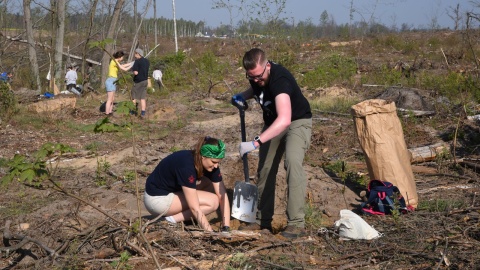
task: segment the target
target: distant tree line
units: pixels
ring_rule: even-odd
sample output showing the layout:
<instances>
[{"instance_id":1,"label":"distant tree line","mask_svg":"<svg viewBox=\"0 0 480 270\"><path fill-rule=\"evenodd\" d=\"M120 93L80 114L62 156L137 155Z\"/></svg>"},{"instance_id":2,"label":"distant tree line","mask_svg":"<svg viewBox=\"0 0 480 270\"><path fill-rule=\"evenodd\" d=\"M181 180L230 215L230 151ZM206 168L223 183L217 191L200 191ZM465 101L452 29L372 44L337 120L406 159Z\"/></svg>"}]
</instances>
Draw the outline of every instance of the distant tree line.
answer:
<instances>
[{"instance_id":1,"label":"distant tree line","mask_svg":"<svg viewBox=\"0 0 480 270\"><path fill-rule=\"evenodd\" d=\"M288 36L304 39L308 39L330 37L336 37L349 38L363 36L367 34L373 34L412 31L423 31L432 29L418 29L411 24L403 23L400 27L387 25L377 22L365 22L361 21L339 24L324 10L320 16L319 22L315 23L312 19L302 20L296 22L295 18L285 19L279 19L275 21L264 21L257 19L239 21L235 26L224 24L214 27L206 25L204 21L197 22L181 19L176 20L178 37L193 37L198 33L205 33L231 37L248 34ZM174 37L174 23L172 19L161 17L156 19L150 18L142 20L141 35L154 35L156 22L157 35L164 37ZM1 30L20 35L24 30L24 14L19 12L13 13L9 12L5 7L0 7L1 19ZM89 11L74 10L69 9L65 16L65 31L79 33L87 29ZM31 9L31 20L35 23L34 30L50 32L51 28L52 13L38 7ZM122 10L119 19L117 33L125 33L130 34L136 32L135 16ZM95 16L92 23L98 26L105 26L111 17L111 13L103 13ZM272 24L276 24L276 30L273 34L270 30ZM97 34L106 31L103 27L98 27Z\"/></svg>"},{"instance_id":2,"label":"distant tree line","mask_svg":"<svg viewBox=\"0 0 480 270\"><path fill-rule=\"evenodd\" d=\"M176 20L160 17L146 18L147 11L156 6L156 0L141 1L145 6L139 6L139 0L130 1L122 0L79 0L75 1L59 0L0 0L0 68L7 66L15 67L22 64L21 59L29 58L29 68L33 70L27 74L34 76L30 83L31 88L41 90L39 69L44 70L46 64L57 81L62 82L66 64L73 56L81 60L81 73L84 74L86 62L101 65L101 76L102 88L111 54L117 49L116 39L121 35L132 37L129 56L133 55L134 47L152 45L140 43L138 38L155 37L154 43L158 44L157 37L175 37L176 50L178 50L177 37L193 37L199 34L233 37L258 36L276 38L292 38L299 41L320 38L348 39L373 34L423 30L440 30L437 19L433 16L428 29L416 29L411 25L407 24L388 26L375 21L373 17L359 21L354 20L355 9L351 0L349 23L337 24L334 18L326 11L321 12L317 21L310 19L297 21L292 17L286 17L286 0L259 0L255 1L237 0L212 0L212 9L226 9L231 17L228 23L213 27L207 25L204 21L196 22L182 19ZM464 18L459 4L446 12L455 23L455 31L467 20L472 28L479 20L477 14L472 12L468 13L468 19ZM22 55L16 63L5 63L6 56L14 58L8 53L13 41L28 43L28 56ZM176 1L172 0L172 10L174 15ZM73 51L77 55L70 55Z\"/></svg>"}]
</instances>

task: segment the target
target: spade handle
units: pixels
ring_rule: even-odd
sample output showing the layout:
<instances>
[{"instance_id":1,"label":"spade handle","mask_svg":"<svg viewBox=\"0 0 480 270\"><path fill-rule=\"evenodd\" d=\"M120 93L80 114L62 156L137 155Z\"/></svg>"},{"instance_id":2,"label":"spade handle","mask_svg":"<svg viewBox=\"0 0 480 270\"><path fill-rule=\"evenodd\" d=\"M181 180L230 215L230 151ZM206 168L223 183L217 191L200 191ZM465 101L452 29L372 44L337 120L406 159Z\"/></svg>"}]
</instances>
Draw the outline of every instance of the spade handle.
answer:
<instances>
[{"instance_id":1,"label":"spade handle","mask_svg":"<svg viewBox=\"0 0 480 270\"><path fill-rule=\"evenodd\" d=\"M245 111L244 109L239 107L240 115L241 132L242 142L246 142L245 117ZM242 157L244 173L245 178L245 182L249 183L249 177L248 160L247 153L242 156Z\"/></svg>"}]
</instances>

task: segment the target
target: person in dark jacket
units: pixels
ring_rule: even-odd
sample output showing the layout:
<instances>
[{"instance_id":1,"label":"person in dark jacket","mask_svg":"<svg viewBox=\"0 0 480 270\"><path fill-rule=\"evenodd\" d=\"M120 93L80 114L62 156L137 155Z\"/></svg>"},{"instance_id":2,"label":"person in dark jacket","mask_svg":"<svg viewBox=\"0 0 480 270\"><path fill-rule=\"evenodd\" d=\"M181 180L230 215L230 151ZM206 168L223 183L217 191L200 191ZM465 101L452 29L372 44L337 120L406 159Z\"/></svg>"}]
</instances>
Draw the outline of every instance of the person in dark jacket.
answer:
<instances>
[{"instance_id":1,"label":"person in dark jacket","mask_svg":"<svg viewBox=\"0 0 480 270\"><path fill-rule=\"evenodd\" d=\"M309 103L302 93L294 77L285 67L268 60L264 51L258 48L254 48L244 53L243 64L250 85L248 89L232 97L232 104L245 104L248 99L254 98L261 106L263 113L264 126L261 132L251 141L240 143L240 156L259 148L259 160L257 174L257 184L259 197L257 217L257 222L240 227L240 229L255 230L266 228L270 230L274 212L275 189L277 172L282 158L285 154L286 181L288 186L287 209L287 228L280 233L285 237L290 238L306 236L305 225L305 216L304 209L306 193L307 178L303 168L304 156L311 143L312 115Z\"/></svg>"},{"instance_id":2,"label":"person in dark jacket","mask_svg":"<svg viewBox=\"0 0 480 270\"><path fill-rule=\"evenodd\" d=\"M225 154L225 144L219 139L208 137L201 137L193 150L183 150L172 153L161 161L147 179L144 196L144 203L147 210L153 215L162 215L167 222L176 223L194 218L203 229L207 231L213 230L206 216L220 208L222 217L222 231L228 231L230 224L230 206L219 165Z\"/></svg>"},{"instance_id":3,"label":"person in dark jacket","mask_svg":"<svg viewBox=\"0 0 480 270\"><path fill-rule=\"evenodd\" d=\"M136 48L134 57L136 59L131 69L134 75L133 81L134 83L131 94L133 103L138 106L138 101L140 104L141 111L140 116L142 118L144 118L146 113L146 98L148 82L149 66L149 61L144 57L144 53L142 49Z\"/></svg>"}]
</instances>

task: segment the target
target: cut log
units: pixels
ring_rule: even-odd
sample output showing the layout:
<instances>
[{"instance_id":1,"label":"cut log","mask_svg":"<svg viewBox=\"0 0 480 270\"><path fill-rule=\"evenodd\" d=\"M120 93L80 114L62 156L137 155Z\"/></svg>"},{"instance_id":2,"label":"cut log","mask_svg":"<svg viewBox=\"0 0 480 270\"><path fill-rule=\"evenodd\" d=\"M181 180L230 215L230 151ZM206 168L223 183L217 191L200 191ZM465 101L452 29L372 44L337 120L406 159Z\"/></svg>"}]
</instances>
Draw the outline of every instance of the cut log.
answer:
<instances>
[{"instance_id":1,"label":"cut log","mask_svg":"<svg viewBox=\"0 0 480 270\"><path fill-rule=\"evenodd\" d=\"M411 163L416 163L430 161L434 160L438 155L445 151L449 151L449 146L447 143L441 142L435 144L416 148L410 149L408 149L411 155L410 159Z\"/></svg>"},{"instance_id":2,"label":"cut log","mask_svg":"<svg viewBox=\"0 0 480 270\"><path fill-rule=\"evenodd\" d=\"M75 108L76 102L76 98L74 97L65 97L61 98L58 98L46 100L44 100L28 105L28 110L33 111L38 113L47 112L58 111L64 109L70 109Z\"/></svg>"},{"instance_id":3,"label":"cut log","mask_svg":"<svg viewBox=\"0 0 480 270\"><path fill-rule=\"evenodd\" d=\"M437 113L434 111L426 111L412 110L401 108L397 108L397 111L404 113L403 117L406 118L410 117L410 115L417 116L429 116L434 115Z\"/></svg>"}]
</instances>

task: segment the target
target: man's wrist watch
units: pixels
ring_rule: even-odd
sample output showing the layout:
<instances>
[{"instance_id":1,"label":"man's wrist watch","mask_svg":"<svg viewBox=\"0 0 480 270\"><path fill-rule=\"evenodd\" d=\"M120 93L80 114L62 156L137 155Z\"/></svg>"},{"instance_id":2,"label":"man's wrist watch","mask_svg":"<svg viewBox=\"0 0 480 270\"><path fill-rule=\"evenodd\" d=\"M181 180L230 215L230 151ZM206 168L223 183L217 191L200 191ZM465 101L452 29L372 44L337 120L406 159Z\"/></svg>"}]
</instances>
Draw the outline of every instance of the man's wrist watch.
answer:
<instances>
[{"instance_id":1,"label":"man's wrist watch","mask_svg":"<svg viewBox=\"0 0 480 270\"><path fill-rule=\"evenodd\" d=\"M260 138L260 136L255 136L254 139L254 141L258 143L260 147L263 143Z\"/></svg>"}]
</instances>

